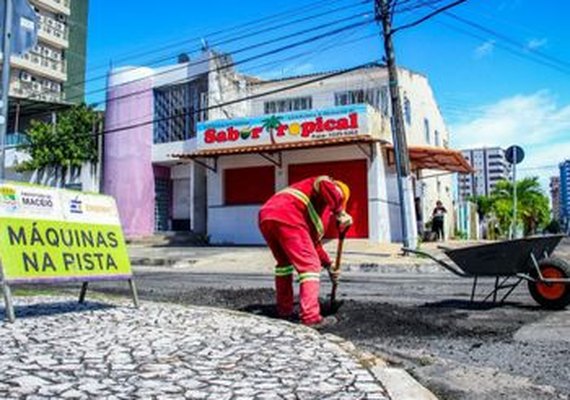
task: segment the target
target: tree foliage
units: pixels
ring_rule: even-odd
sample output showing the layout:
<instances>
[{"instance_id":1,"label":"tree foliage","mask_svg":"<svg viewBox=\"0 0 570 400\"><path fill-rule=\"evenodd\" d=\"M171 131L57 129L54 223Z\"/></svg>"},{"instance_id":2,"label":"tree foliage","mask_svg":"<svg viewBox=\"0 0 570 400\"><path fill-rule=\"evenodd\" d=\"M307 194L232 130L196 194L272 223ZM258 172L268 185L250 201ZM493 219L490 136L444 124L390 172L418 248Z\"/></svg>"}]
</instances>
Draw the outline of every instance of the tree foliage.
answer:
<instances>
[{"instance_id":1,"label":"tree foliage","mask_svg":"<svg viewBox=\"0 0 570 400\"><path fill-rule=\"evenodd\" d=\"M26 143L20 146L20 150L30 155L30 159L17 166L19 172L41 170L51 168L61 172L64 177L67 170L80 167L86 162L98 162L97 139L96 135L90 135L94 128L101 124L101 115L90 107L82 103L58 114L55 124L37 120L32 121L26 133L27 137Z\"/></svg>"},{"instance_id":2,"label":"tree foliage","mask_svg":"<svg viewBox=\"0 0 570 400\"><path fill-rule=\"evenodd\" d=\"M517 193L517 224L523 226L525 235L535 234L538 229L547 225L549 221L550 211L548 198L543 192L537 177L525 178L516 183ZM501 231L504 233L508 232L512 224L513 210L513 199L514 195L512 182L505 180L498 182L490 196L479 196L469 199L477 204L479 216L482 217L494 215L498 221Z\"/></svg>"}]
</instances>

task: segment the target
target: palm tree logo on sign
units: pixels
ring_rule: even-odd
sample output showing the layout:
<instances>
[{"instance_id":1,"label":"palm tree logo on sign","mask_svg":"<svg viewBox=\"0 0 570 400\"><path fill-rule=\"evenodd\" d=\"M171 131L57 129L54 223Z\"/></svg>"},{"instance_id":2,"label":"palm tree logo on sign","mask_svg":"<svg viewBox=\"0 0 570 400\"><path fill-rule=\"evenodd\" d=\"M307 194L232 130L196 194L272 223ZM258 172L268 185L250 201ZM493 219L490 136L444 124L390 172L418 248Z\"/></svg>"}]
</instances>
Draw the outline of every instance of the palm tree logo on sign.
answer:
<instances>
[{"instance_id":1,"label":"palm tree logo on sign","mask_svg":"<svg viewBox=\"0 0 570 400\"><path fill-rule=\"evenodd\" d=\"M270 137L271 144L276 144L276 143L274 135L274 130L278 128L281 124L281 118L274 115L268 118L267 118L262 121L263 127L268 133L269 133Z\"/></svg>"}]
</instances>

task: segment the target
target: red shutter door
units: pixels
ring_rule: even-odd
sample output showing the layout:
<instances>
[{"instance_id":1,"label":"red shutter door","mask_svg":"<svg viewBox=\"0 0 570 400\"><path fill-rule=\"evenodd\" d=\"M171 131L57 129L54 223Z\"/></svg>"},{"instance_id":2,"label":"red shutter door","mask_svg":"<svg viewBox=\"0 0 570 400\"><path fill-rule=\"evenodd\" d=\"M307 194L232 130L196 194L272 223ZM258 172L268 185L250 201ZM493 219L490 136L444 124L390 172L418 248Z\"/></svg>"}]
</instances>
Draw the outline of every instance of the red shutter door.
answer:
<instances>
[{"instance_id":1,"label":"red shutter door","mask_svg":"<svg viewBox=\"0 0 570 400\"><path fill-rule=\"evenodd\" d=\"M251 205L262 204L270 198L275 193L275 167L271 166L265 166L261 167L255 167L228 169L224 170L224 205Z\"/></svg>"},{"instance_id":2,"label":"red shutter door","mask_svg":"<svg viewBox=\"0 0 570 400\"><path fill-rule=\"evenodd\" d=\"M348 233L348 237L355 238L368 238L369 233L368 226L368 199L367 176L367 164L366 160L353 160L345 161L289 165L289 184L314 176L327 175L344 182L351 188L351 197L347 207L349 213L354 217L354 224ZM332 223L326 235L327 238L333 238L337 236L336 230Z\"/></svg>"}]
</instances>

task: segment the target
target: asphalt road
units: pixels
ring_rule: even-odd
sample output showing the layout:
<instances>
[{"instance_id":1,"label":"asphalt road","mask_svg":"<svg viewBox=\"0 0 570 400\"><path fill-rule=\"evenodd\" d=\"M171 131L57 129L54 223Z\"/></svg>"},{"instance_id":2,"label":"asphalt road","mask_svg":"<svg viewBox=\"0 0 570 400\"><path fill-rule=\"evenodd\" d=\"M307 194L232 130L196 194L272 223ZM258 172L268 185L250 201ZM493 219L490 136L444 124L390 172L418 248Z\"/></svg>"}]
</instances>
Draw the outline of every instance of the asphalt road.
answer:
<instances>
[{"instance_id":1,"label":"asphalt road","mask_svg":"<svg viewBox=\"0 0 570 400\"><path fill-rule=\"evenodd\" d=\"M326 330L350 340L357 345L375 353L395 364L404 367L442 399L569 399L570 393L570 311L554 312L541 310L532 300L524 283L519 286L504 305L498 307L488 303L470 303L471 281L455 277L446 272L424 273L352 273L344 274L338 294L345 302L336 313L338 323ZM235 273L197 273L190 268L152 267L134 267L141 299L221 307L273 316L274 308L273 278L269 274ZM120 294L128 294L125 282L93 285L96 290ZM493 280L480 282L479 299L492 288ZM324 305L331 286L324 277L321 293ZM570 242L566 241L560 248L561 255L568 257Z\"/></svg>"}]
</instances>

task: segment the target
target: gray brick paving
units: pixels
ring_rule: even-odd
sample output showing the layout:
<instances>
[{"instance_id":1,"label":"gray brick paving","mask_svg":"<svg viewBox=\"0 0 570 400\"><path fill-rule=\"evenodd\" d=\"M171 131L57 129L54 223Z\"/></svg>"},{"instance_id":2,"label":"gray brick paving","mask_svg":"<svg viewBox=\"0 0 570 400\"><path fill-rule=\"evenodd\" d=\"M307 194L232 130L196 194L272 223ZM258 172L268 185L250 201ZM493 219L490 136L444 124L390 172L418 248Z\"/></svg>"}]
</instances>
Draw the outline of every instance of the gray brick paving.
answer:
<instances>
[{"instance_id":1,"label":"gray brick paving","mask_svg":"<svg viewBox=\"0 0 570 400\"><path fill-rule=\"evenodd\" d=\"M51 297L23 297L16 300L18 319L14 324L0 322L0 398L46 399L51 398L74 399L104 398L109 399L263 399L387 399L384 389L349 353L314 330L280 321L221 310L156 303L144 303L138 311L122 303L118 308L94 302L79 306L68 299Z\"/></svg>"}]
</instances>

